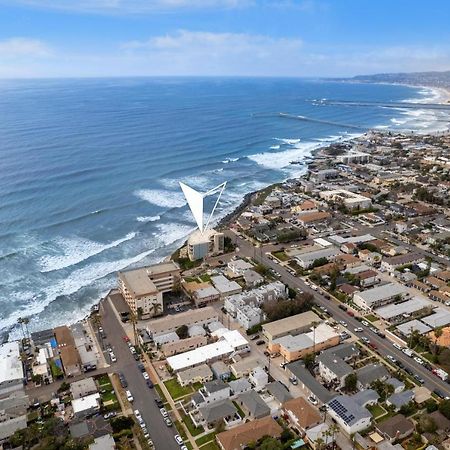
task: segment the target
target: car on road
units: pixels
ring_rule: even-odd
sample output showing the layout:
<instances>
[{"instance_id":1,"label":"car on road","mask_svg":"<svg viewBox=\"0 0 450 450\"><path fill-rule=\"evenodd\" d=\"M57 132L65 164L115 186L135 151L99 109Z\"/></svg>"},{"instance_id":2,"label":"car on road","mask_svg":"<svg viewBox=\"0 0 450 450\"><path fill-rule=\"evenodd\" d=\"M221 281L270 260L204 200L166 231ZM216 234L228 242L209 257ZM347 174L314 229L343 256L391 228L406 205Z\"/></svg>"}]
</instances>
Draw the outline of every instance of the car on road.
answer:
<instances>
[{"instance_id":1,"label":"car on road","mask_svg":"<svg viewBox=\"0 0 450 450\"><path fill-rule=\"evenodd\" d=\"M150 436L147 430L144 432L144 436L147 440Z\"/></svg>"},{"instance_id":2,"label":"car on road","mask_svg":"<svg viewBox=\"0 0 450 450\"><path fill-rule=\"evenodd\" d=\"M396 365L402 369L404 369L405 366L404 365L401 361L398 361L397 360Z\"/></svg>"},{"instance_id":3,"label":"car on road","mask_svg":"<svg viewBox=\"0 0 450 450\"><path fill-rule=\"evenodd\" d=\"M142 417L139 410L137 409L133 411L135 412L134 413L135 416L139 421L139 417L140 419Z\"/></svg>"},{"instance_id":4,"label":"car on road","mask_svg":"<svg viewBox=\"0 0 450 450\"><path fill-rule=\"evenodd\" d=\"M144 372L146 370L144 364L140 363L138 363L137 366L141 372Z\"/></svg>"},{"instance_id":5,"label":"car on road","mask_svg":"<svg viewBox=\"0 0 450 450\"><path fill-rule=\"evenodd\" d=\"M311 404L316 405L318 404L318 401L315 396L312 395L308 397L308 400Z\"/></svg>"},{"instance_id":6,"label":"car on road","mask_svg":"<svg viewBox=\"0 0 450 450\"><path fill-rule=\"evenodd\" d=\"M158 407L162 408L164 406L164 402L159 398L155 398L155 402Z\"/></svg>"},{"instance_id":7,"label":"car on road","mask_svg":"<svg viewBox=\"0 0 450 450\"><path fill-rule=\"evenodd\" d=\"M376 350L377 348L376 344L373 342L369 342L369 344L368 344L372 349Z\"/></svg>"},{"instance_id":8,"label":"car on road","mask_svg":"<svg viewBox=\"0 0 450 450\"><path fill-rule=\"evenodd\" d=\"M111 362L113 363L117 362L117 359L114 353L112 352L111 351L109 355L110 355Z\"/></svg>"},{"instance_id":9,"label":"car on road","mask_svg":"<svg viewBox=\"0 0 450 450\"><path fill-rule=\"evenodd\" d=\"M357 327L353 330L356 332L363 332L364 331L362 327Z\"/></svg>"},{"instance_id":10,"label":"car on road","mask_svg":"<svg viewBox=\"0 0 450 450\"><path fill-rule=\"evenodd\" d=\"M291 376L289 379L289 380L293 385L297 385L298 383L298 381L296 377L295 376Z\"/></svg>"},{"instance_id":11,"label":"car on road","mask_svg":"<svg viewBox=\"0 0 450 450\"><path fill-rule=\"evenodd\" d=\"M120 383L123 389L124 388L129 387L126 379L123 373L119 372L118 376L119 378Z\"/></svg>"},{"instance_id":12,"label":"car on road","mask_svg":"<svg viewBox=\"0 0 450 450\"><path fill-rule=\"evenodd\" d=\"M178 435L178 434L174 436L175 441L181 446L182 445L184 445L184 442L180 435Z\"/></svg>"},{"instance_id":13,"label":"car on road","mask_svg":"<svg viewBox=\"0 0 450 450\"><path fill-rule=\"evenodd\" d=\"M362 336L361 339L362 340L366 343L369 344L367 343L371 343L370 342L369 338L368 338L364 336Z\"/></svg>"},{"instance_id":14,"label":"car on road","mask_svg":"<svg viewBox=\"0 0 450 450\"><path fill-rule=\"evenodd\" d=\"M440 399L444 400L448 400L449 398L450 397L446 396L447 395L438 389L434 389L433 391L435 395L437 395Z\"/></svg>"},{"instance_id":15,"label":"car on road","mask_svg":"<svg viewBox=\"0 0 450 450\"><path fill-rule=\"evenodd\" d=\"M145 380L149 380L149 376L147 372L142 372L142 374Z\"/></svg>"},{"instance_id":16,"label":"car on road","mask_svg":"<svg viewBox=\"0 0 450 450\"><path fill-rule=\"evenodd\" d=\"M166 409L164 408L160 408L160 412L163 417L165 418L169 416L169 415Z\"/></svg>"},{"instance_id":17,"label":"car on road","mask_svg":"<svg viewBox=\"0 0 450 450\"><path fill-rule=\"evenodd\" d=\"M415 374L414 377L420 384L424 384L426 382L419 376L421 375Z\"/></svg>"},{"instance_id":18,"label":"car on road","mask_svg":"<svg viewBox=\"0 0 450 450\"><path fill-rule=\"evenodd\" d=\"M413 358L418 364L423 365L424 363L424 361L420 358L416 356L416 357Z\"/></svg>"},{"instance_id":19,"label":"car on road","mask_svg":"<svg viewBox=\"0 0 450 450\"><path fill-rule=\"evenodd\" d=\"M399 350L403 351L402 350L402 347L397 343L393 343L393 346Z\"/></svg>"},{"instance_id":20,"label":"car on road","mask_svg":"<svg viewBox=\"0 0 450 450\"><path fill-rule=\"evenodd\" d=\"M388 360L389 360L394 364L398 363L397 362L397 361L392 355L388 355L386 356Z\"/></svg>"},{"instance_id":21,"label":"car on road","mask_svg":"<svg viewBox=\"0 0 450 450\"><path fill-rule=\"evenodd\" d=\"M348 327L348 325L345 321L342 320L339 322L342 326L347 327Z\"/></svg>"},{"instance_id":22,"label":"car on road","mask_svg":"<svg viewBox=\"0 0 450 450\"><path fill-rule=\"evenodd\" d=\"M126 390L126 395L127 399L129 402L133 402L134 401L134 397L133 396L129 390Z\"/></svg>"},{"instance_id":23,"label":"car on road","mask_svg":"<svg viewBox=\"0 0 450 450\"><path fill-rule=\"evenodd\" d=\"M280 368L284 369L287 364L286 362L283 362L279 364Z\"/></svg>"},{"instance_id":24,"label":"car on road","mask_svg":"<svg viewBox=\"0 0 450 450\"><path fill-rule=\"evenodd\" d=\"M164 419L165 424L169 427L172 427L173 423L170 418L169 419L168 417Z\"/></svg>"},{"instance_id":25,"label":"car on road","mask_svg":"<svg viewBox=\"0 0 450 450\"><path fill-rule=\"evenodd\" d=\"M118 414L114 411L110 411L112 412L109 412L103 415L104 419L109 419L114 417Z\"/></svg>"},{"instance_id":26,"label":"car on road","mask_svg":"<svg viewBox=\"0 0 450 450\"><path fill-rule=\"evenodd\" d=\"M363 320L361 321L363 322L361 322L364 326L369 327L369 323L367 321Z\"/></svg>"},{"instance_id":27,"label":"car on road","mask_svg":"<svg viewBox=\"0 0 450 450\"><path fill-rule=\"evenodd\" d=\"M128 336L126 334L124 337L123 335L123 339L125 342L129 342L130 340Z\"/></svg>"},{"instance_id":28,"label":"car on road","mask_svg":"<svg viewBox=\"0 0 450 450\"><path fill-rule=\"evenodd\" d=\"M406 368L404 369L406 373L410 374L408 375L413 375L414 372L409 368L408 367L404 367Z\"/></svg>"},{"instance_id":29,"label":"car on road","mask_svg":"<svg viewBox=\"0 0 450 450\"><path fill-rule=\"evenodd\" d=\"M261 340L256 341L256 345L259 345L257 346L262 345L266 342L265 341L261 339Z\"/></svg>"},{"instance_id":30,"label":"car on road","mask_svg":"<svg viewBox=\"0 0 450 450\"><path fill-rule=\"evenodd\" d=\"M186 445L182 445L181 447L180 445L180 450L188 450L188 447Z\"/></svg>"},{"instance_id":31,"label":"car on road","mask_svg":"<svg viewBox=\"0 0 450 450\"><path fill-rule=\"evenodd\" d=\"M146 383L149 388L152 389L154 386L153 382L149 379L145 381L147 382Z\"/></svg>"},{"instance_id":32,"label":"car on road","mask_svg":"<svg viewBox=\"0 0 450 450\"><path fill-rule=\"evenodd\" d=\"M256 340L260 338L259 334L257 334L252 336L251 335L250 340Z\"/></svg>"}]
</instances>

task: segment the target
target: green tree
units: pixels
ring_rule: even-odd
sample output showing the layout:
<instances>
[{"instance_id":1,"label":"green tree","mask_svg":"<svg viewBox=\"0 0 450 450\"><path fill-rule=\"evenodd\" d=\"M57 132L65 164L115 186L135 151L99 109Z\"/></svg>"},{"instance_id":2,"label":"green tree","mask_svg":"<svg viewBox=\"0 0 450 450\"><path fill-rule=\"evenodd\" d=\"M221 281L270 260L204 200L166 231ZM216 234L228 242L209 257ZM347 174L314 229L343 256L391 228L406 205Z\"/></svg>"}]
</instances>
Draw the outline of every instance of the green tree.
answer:
<instances>
[{"instance_id":1,"label":"green tree","mask_svg":"<svg viewBox=\"0 0 450 450\"><path fill-rule=\"evenodd\" d=\"M163 309L161 304L157 302L156 302L152 304L151 309L153 312L153 316L157 316L162 314L162 309Z\"/></svg>"},{"instance_id":2,"label":"green tree","mask_svg":"<svg viewBox=\"0 0 450 450\"><path fill-rule=\"evenodd\" d=\"M312 370L315 364L315 354L313 353L308 353L310 354L306 354L303 358L303 361L305 365L305 366L308 370Z\"/></svg>"},{"instance_id":3,"label":"green tree","mask_svg":"<svg viewBox=\"0 0 450 450\"><path fill-rule=\"evenodd\" d=\"M180 339L185 339L190 336L189 335L188 330L188 326L186 325L181 325L180 327L176 329L176 333Z\"/></svg>"},{"instance_id":4,"label":"green tree","mask_svg":"<svg viewBox=\"0 0 450 450\"><path fill-rule=\"evenodd\" d=\"M345 379L344 383L344 387L346 391L351 392L355 391L357 386L357 377L356 373L350 373Z\"/></svg>"},{"instance_id":5,"label":"green tree","mask_svg":"<svg viewBox=\"0 0 450 450\"><path fill-rule=\"evenodd\" d=\"M258 446L257 445L258 450L283 450L283 446L281 442L276 439L276 438L268 436L268 437L263 438Z\"/></svg>"},{"instance_id":6,"label":"green tree","mask_svg":"<svg viewBox=\"0 0 450 450\"><path fill-rule=\"evenodd\" d=\"M439 411L448 419L450 419L450 400L443 400L439 405Z\"/></svg>"}]
</instances>

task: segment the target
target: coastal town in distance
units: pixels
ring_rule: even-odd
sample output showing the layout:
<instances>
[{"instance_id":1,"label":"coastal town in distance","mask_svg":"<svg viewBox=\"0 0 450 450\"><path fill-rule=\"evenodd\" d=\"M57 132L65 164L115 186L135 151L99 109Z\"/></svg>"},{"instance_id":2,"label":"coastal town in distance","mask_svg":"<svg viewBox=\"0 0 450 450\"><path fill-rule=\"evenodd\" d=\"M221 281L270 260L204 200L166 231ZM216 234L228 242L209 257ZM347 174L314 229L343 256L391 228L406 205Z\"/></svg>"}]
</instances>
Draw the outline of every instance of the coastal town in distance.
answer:
<instances>
[{"instance_id":1,"label":"coastal town in distance","mask_svg":"<svg viewBox=\"0 0 450 450\"><path fill-rule=\"evenodd\" d=\"M377 449L381 450L450 449L450 135L447 131L425 134L371 130L358 137L319 148L311 159L306 174L249 194L233 213L206 229L192 233L183 246L161 263L117 272L117 283L93 308L89 317L70 325L30 333L27 318L19 319L21 339L0 345L0 441L3 448L76 449L198 449L202 450L275 449Z\"/></svg>"}]
</instances>

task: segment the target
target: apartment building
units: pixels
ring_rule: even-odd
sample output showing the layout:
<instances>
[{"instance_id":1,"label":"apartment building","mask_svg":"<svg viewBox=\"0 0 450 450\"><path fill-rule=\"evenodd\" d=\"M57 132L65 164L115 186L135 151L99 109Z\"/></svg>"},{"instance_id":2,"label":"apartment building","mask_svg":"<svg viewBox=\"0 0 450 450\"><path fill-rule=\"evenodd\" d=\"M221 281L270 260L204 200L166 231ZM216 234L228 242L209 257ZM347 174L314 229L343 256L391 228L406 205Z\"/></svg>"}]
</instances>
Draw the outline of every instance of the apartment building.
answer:
<instances>
[{"instance_id":1,"label":"apartment building","mask_svg":"<svg viewBox=\"0 0 450 450\"><path fill-rule=\"evenodd\" d=\"M224 252L224 234L213 229L208 229L202 233L198 230L193 233L189 238L187 244L187 248L188 256L191 261L202 259L211 256L218 255Z\"/></svg>"},{"instance_id":2,"label":"apartment building","mask_svg":"<svg viewBox=\"0 0 450 450\"><path fill-rule=\"evenodd\" d=\"M179 283L180 277L180 269L175 262L172 261L131 270L120 272L118 273L119 289L125 300L134 314L147 318L159 315L163 312L163 294L172 290Z\"/></svg>"}]
</instances>

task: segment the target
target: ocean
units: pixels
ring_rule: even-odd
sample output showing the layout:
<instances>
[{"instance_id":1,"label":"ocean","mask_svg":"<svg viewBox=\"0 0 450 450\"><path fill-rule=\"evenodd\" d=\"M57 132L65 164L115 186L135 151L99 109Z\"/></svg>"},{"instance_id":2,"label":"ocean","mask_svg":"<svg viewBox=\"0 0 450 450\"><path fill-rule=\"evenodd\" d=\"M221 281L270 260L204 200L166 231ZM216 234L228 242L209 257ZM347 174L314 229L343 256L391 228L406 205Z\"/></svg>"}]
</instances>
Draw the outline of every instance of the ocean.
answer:
<instances>
[{"instance_id":1,"label":"ocean","mask_svg":"<svg viewBox=\"0 0 450 450\"><path fill-rule=\"evenodd\" d=\"M19 337L17 318L26 316L30 318L29 330L39 330L83 318L104 293L116 286L116 272L125 268L157 262L170 254L195 227L178 184L179 180L204 192L224 181L228 183L215 217L220 218L238 205L246 193L305 172L305 161L317 147L361 134L365 128L432 131L444 126L443 112L422 109L388 108L370 102L434 101L436 94L433 90L395 85L357 84L297 79L136 78L130 79L48 80L0 81L0 284L0 329L3 336ZM368 102L368 106L329 105L323 99ZM280 112L336 123L293 120L278 116Z\"/></svg>"}]
</instances>

